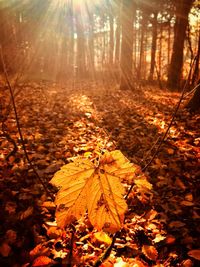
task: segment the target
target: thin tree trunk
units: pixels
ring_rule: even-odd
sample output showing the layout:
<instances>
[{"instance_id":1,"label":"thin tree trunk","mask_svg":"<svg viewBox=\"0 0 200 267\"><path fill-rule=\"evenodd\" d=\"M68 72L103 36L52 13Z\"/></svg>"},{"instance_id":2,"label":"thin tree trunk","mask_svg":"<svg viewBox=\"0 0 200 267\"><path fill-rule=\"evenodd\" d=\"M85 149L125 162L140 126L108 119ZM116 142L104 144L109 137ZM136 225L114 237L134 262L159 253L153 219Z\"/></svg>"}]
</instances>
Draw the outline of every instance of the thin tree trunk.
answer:
<instances>
[{"instance_id":1,"label":"thin tree trunk","mask_svg":"<svg viewBox=\"0 0 200 267\"><path fill-rule=\"evenodd\" d=\"M82 18L81 14L81 10L77 10L76 14L75 15L76 26L77 36L77 72L78 78L82 78L84 76L86 68L85 61L85 43L84 32Z\"/></svg>"},{"instance_id":2,"label":"thin tree trunk","mask_svg":"<svg viewBox=\"0 0 200 267\"><path fill-rule=\"evenodd\" d=\"M115 34L115 64L118 65L120 56L120 34L121 30L119 29L121 29L120 20L120 15L119 15L116 20L116 25L117 23Z\"/></svg>"},{"instance_id":3,"label":"thin tree trunk","mask_svg":"<svg viewBox=\"0 0 200 267\"><path fill-rule=\"evenodd\" d=\"M120 63L121 71L121 76L120 87L121 89L125 89L132 88L132 66L133 46L133 31L134 11L134 5L133 1L126 0L122 0L122 14L121 18L122 22L122 36L121 57Z\"/></svg>"},{"instance_id":4,"label":"thin tree trunk","mask_svg":"<svg viewBox=\"0 0 200 267\"><path fill-rule=\"evenodd\" d=\"M157 47L157 17L158 13L156 12L154 12L154 16L152 24L152 38L151 55L151 62L150 69L149 80L151 81L153 80L155 65L156 45Z\"/></svg>"},{"instance_id":5,"label":"thin tree trunk","mask_svg":"<svg viewBox=\"0 0 200 267\"><path fill-rule=\"evenodd\" d=\"M110 31L109 46L109 62L112 67L113 64L113 59L114 43L114 23L113 14L110 14L109 18L110 26Z\"/></svg>"},{"instance_id":6,"label":"thin tree trunk","mask_svg":"<svg viewBox=\"0 0 200 267\"><path fill-rule=\"evenodd\" d=\"M200 57L200 29L199 31L198 46L197 52L195 65L194 70L193 76L192 79L192 85L196 85L195 84L198 79L200 71L199 69Z\"/></svg>"},{"instance_id":7,"label":"thin tree trunk","mask_svg":"<svg viewBox=\"0 0 200 267\"><path fill-rule=\"evenodd\" d=\"M184 43L186 35L186 31L188 23L188 16L192 5L194 0L180 0L174 3L176 3L176 20L174 30L174 40L173 49L170 67L169 66L168 81L168 87L172 89L179 88L182 76L183 59L183 55Z\"/></svg>"}]
</instances>

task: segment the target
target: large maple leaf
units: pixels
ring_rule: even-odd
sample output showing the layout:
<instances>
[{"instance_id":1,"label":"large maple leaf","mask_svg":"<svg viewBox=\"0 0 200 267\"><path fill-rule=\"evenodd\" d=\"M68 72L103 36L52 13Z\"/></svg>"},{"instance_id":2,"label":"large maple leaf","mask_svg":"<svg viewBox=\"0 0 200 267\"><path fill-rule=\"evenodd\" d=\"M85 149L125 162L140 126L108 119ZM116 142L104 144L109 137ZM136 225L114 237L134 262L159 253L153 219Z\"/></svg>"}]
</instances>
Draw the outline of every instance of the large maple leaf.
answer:
<instances>
[{"instance_id":1,"label":"large maple leaf","mask_svg":"<svg viewBox=\"0 0 200 267\"><path fill-rule=\"evenodd\" d=\"M97 166L87 159L77 159L72 163L70 163L62 167L61 170L56 173L50 182L60 188L55 201L57 206L56 217L58 226L63 227L77 219L79 219L88 209L88 215L89 219L93 225L95 227L99 230L103 229L109 232L114 232L120 229L124 219L124 214L127 209L127 204L123 197L124 192L124 188L121 183L121 178L132 178L136 169L134 165L129 162L120 151L116 150L117 151L107 152L100 158L98 166Z\"/></svg>"}]
</instances>

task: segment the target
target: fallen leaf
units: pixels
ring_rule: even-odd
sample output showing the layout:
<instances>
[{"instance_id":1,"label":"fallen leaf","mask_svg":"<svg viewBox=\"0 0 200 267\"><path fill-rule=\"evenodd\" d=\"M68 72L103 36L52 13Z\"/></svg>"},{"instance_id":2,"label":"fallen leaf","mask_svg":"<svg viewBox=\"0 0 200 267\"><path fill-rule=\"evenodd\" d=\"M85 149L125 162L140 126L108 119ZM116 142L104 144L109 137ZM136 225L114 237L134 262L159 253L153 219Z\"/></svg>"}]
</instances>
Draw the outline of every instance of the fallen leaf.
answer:
<instances>
[{"instance_id":1,"label":"fallen leaf","mask_svg":"<svg viewBox=\"0 0 200 267\"><path fill-rule=\"evenodd\" d=\"M49 252L49 248L44 246L43 244L38 244L36 247L29 252L30 256L30 257L35 258L37 256L43 255L43 256Z\"/></svg>"},{"instance_id":2,"label":"fallen leaf","mask_svg":"<svg viewBox=\"0 0 200 267\"><path fill-rule=\"evenodd\" d=\"M138 187L148 188L146 189L150 190L152 189L152 184L151 184L145 179L135 179L134 182Z\"/></svg>"},{"instance_id":3,"label":"fallen leaf","mask_svg":"<svg viewBox=\"0 0 200 267\"><path fill-rule=\"evenodd\" d=\"M5 237L6 235L6 239L8 243L8 244L12 244L16 242L17 234L15 231L10 229L11 230L7 230L6 233Z\"/></svg>"},{"instance_id":4,"label":"fallen leaf","mask_svg":"<svg viewBox=\"0 0 200 267\"><path fill-rule=\"evenodd\" d=\"M176 239L174 236L170 235L168 236L167 236L165 241L167 245L168 243L170 245L175 243Z\"/></svg>"},{"instance_id":5,"label":"fallen leaf","mask_svg":"<svg viewBox=\"0 0 200 267\"><path fill-rule=\"evenodd\" d=\"M157 234L155 238L153 240L154 243L158 243L163 240L167 238L166 237L159 234Z\"/></svg>"},{"instance_id":6,"label":"fallen leaf","mask_svg":"<svg viewBox=\"0 0 200 267\"><path fill-rule=\"evenodd\" d=\"M54 239L55 237L55 239L62 235L63 231L62 230L57 228L58 227L53 227L53 226L49 228L48 227L47 234L51 239Z\"/></svg>"},{"instance_id":7,"label":"fallen leaf","mask_svg":"<svg viewBox=\"0 0 200 267\"><path fill-rule=\"evenodd\" d=\"M180 221L172 221L169 225L170 228L179 228L185 226L185 223L184 223Z\"/></svg>"},{"instance_id":8,"label":"fallen leaf","mask_svg":"<svg viewBox=\"0 0 200 267\"><path fill-rule=\"evenodd\" d=\"M186 190L186 186L184 184L181 180L180 178L176 178L175 185L176 185L182 189L182 190Z\"/></svg>"},{"instance_id":9,"label":"fallen leaf","mask_svg":"<svg viewBox=\"0 0 200 267\"><path fill-rule=\"evenodd\" d=\"M50 182L56 186L61 188L58 193L55 202L57 206L56 216L57 222L59 227L64 227L76 219L80 219L87 209L90 222L99 230L104 229L105 231L112 232L119 230L124 219L124 214L127 209L127 205L125 200L123 197L125 190L121 183L120 179L132 179L134 172L135 174L136 168L124 156L120 151L116 150L117 151L107 152L100 158L98 166L95 166L92 162L87 159L77 159L72 163L70 163L62 167L61 170L56 173Z\"/></svg>"},{"instance_id":10,"label":"fallen leaf","mask_svg":"<svg viewBox=\"0 0 200 267\"><path fill-rule=\"evenodd\" d=\"M11 247L9 246L7 242L5 242L1 244L0 247L0 254L4 257L8 257L11 251Z\"/></svg>"},{"instance_id":11,"label":"fallen leaf","mask_svg":"<svg viewBox=\"0 0 200 267\"><path fill-rule=\"evenodd\" d=\"M181 262L181 267L192 267L193 266L193 262L189 259L185 260Z\"/></svg>"},{"instance_id":12,"label":"fallen leaf","mask_svg":"<svg viewBox=\"0 0 200 267\"><path fill-rule=\"evenodd\" d=\"M102 231L94 233L94 237L99 243L103 243L107 245L110 245L112 242L112 240L105 232Z\"/></svg>"},{"instance_id":13,"label":"fallen leaf","mask_svg":"<svg viewBox=\"0 0 200 267\"><path fill-rule=\"evenodd\" d=\"M189 201L183 200L185 201L181 201L180 204L186 206L193 206L195 204Z\"/></svg>"},{"instance_id":14,"label":"fallen leaf","mask_svg":"<svg viewBox=\"0 0 200 267\"><path fill-rule=\"evenodd\" d=\"M28 218L31 214L32 216L33 211L33 207L29 207L28 209L21 213L20 217L20 221L21 220Z\"/></svg>"},{"instance_id":15,"label":"fallen leaf","mask_svg":"<svg viewBox=\"0 0 200 267\"><path fill-rule=\"evenodd\" d=\"M188 256L189 256L195 259L200 261L200 249L193 249L195 250L191 250L188 252Z\"/></svg>"},{"instance_id":16,"label":"fallen leaf","mask_svg":"<svg viewBox=\"0 0 200 267\"><path fill-rule=\"evenodd\" d=\"M54 261L50 258L46 256L41 256L37 257L34 261L32 266L34 267L45 266L53 263Z\"/></svg>"},{"instance_id":17,"label":"fallen leaf","mask_svg":"<svg viewBox=\"0 0 200 267\"><path fill-rule=\"evenodd\" d=\"M155 247L153 246L143 245L142 248L142 253L149 259L153 261L157 261L156 260L158 257L158 253Z\"/></svg>"}]
</instances>

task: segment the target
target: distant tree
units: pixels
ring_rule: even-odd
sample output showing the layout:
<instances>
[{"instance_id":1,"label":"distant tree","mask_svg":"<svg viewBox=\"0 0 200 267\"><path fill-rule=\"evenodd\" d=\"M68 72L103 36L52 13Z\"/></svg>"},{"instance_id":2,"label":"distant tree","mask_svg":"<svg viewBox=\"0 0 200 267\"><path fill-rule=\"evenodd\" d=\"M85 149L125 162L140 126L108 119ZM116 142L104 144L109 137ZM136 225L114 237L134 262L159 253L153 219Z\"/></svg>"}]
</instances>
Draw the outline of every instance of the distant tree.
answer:
<instances>
[{"instance_id":1,"label":"distant tree","mask_svg":"<svg viewBox=\"0 0 200 267\"><path fill-rule=\"evenodd\" d=\"M77 74L79 78L82 78L84 76L86 68L85 55L85 39L83 23L81 9L79 8L78 7L75 13L76 28L77 38Z\"/></svg>"},{"instance_id":2,"label":"distant tree","mask_svg":"<svg viewBox=\"0 0 200 267\"><path fill-rule=\"evenodd\" d=\"M175 89L180 87L181 75L182 75L183 59L184 42L186 37L186 31L188 23L188 16L194 0L180 0L178 1L174 1L175 7L176 16L176 20L174 28L174 41L172 54L171 61L169 68L168 79L168 87L171 89Z\"/></svg>"},{"instance_id":3,"label":"distant tree","mask_svg":"<svg viewBox=\"0 0 200 267\"><path fill-rule=\"evenodd\" d=\"M158 12L156 11L153 12L152 27L152 36L151 53L151 58L149 80L152 81L153 79L154 72L155 66L155 59L157 43L157 20Z\"/></svg>"},{"instance_id":4,"label":"distant tree","mask_svg":"<svg viewBox=\"0 0 200 267\"><path fill-rule=\"evenodd\" d=\"M120 65L121 73L120 88L123 89L127 89L132 87L132 72L133 52L133 31L134 11L134 2L129 0L122 0L121 18L122 32L121 54Z\"/></svg>"}]
</instances>

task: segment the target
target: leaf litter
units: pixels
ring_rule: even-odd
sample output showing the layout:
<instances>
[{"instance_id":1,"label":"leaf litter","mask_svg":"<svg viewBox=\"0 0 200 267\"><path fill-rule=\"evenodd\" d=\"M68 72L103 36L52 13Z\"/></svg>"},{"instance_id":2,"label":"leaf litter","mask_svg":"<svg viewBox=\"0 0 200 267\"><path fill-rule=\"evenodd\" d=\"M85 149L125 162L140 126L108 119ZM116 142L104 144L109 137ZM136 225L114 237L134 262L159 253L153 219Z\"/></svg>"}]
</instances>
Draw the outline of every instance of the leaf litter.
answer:
<instances>
[{"instance_id":1,"label":"leaf litter","mask_svg":"<svg viewBox=\"0 0 200 267\"><path fill-rule=\"evenodd\" d=\"M197 266L199 262L199 201L199 146L200 142L198 125L200 121L199 115L190 114L182 108L178 113L176 120L172 126L168 137L164 143L157 157L145 173L141 174L141 169L148 161L155 150L156 146L149 152L155 142L164 132L171 118L172 106L177 102L179 94L166 91L161 91L157 88L147 87L142 88L143 94L137 91L120 91L116 87L108 88L104 85L98 85L87 82L76 85L76 89L55 84L45 83L38 84L29 82L23 85L23 89L16 98L17 106L23 133L25 138L28 152L41 177L48 183L55 173L64 165L77 160L77 156L84 156L91 160L95 157L94 153L99 147L105 150L112 151L118 149L132 162L138 166L135 176L135 184L132 191L127 200L128 210L125 215L124 225L115 243L114 248L110 256L101 266ZM16 129L12 112L6 123L9 132L18 144L18 152L6 162L5 157L13 148L5 137L1 137L0 180L2 208L0 212L1 228L0 250L2 266L60 266L71 263L71 266L92 266L109 245L112 235L95 230L86 214L71 228L60 229L55 220L55 206L48 197L44 194L42 186L37 182L32 172L24 162L23 152ZM122 178L123 187L127 191L131 183Z\"/></svg>"}]
</instances>

